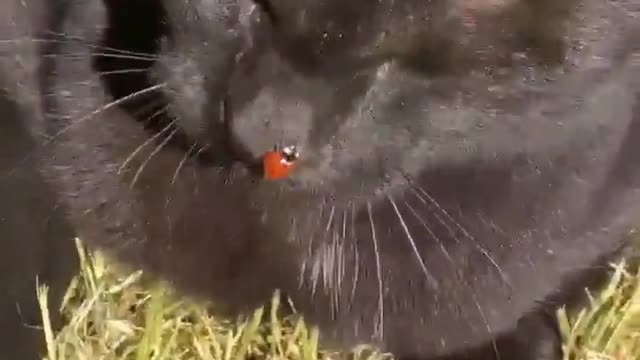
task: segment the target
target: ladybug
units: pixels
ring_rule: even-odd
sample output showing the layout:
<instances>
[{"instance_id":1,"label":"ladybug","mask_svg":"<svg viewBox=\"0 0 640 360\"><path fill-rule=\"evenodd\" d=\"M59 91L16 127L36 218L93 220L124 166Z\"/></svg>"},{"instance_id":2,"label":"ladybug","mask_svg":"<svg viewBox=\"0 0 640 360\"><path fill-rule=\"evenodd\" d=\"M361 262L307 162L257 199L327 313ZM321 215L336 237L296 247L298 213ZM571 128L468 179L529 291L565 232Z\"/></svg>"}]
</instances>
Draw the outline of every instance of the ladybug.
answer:
<instances>
[{"instance_id":1,"label":"ladybug","mask_svg":"<svg viewBox=\"0 0 640 360\"><path fill-rule=\"evenodd\" d=\"M263 170L264 178L268 180L278 180L283 179L289 176L295 162L298 158L299 154L295 146L287 146L280 151L276 148L272 151L266 152L263 157Z\"/></svg>"}]
</instances>

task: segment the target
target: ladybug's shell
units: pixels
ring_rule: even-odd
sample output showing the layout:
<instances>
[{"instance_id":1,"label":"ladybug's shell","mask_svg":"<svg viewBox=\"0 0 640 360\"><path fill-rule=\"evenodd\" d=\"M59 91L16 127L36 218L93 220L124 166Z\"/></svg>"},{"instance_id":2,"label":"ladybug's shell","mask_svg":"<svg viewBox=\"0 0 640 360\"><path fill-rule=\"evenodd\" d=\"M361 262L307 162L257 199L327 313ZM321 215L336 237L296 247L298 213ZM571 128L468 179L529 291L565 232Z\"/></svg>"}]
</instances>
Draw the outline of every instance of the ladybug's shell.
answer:
<instances>
[{"instance_id":1,"label":"ladybug's shell","mask_svg":"<svg viewBox=\"0 0 640 360\"><path fill-rule=\"evenodd\" d=\"M276 180L286 178L289 174L291 170L292 164L285 161L282 153L275 151L271 151L266 153L263 157L263 166L264 178L271 180Z\"/></svg>"}]
</instances>

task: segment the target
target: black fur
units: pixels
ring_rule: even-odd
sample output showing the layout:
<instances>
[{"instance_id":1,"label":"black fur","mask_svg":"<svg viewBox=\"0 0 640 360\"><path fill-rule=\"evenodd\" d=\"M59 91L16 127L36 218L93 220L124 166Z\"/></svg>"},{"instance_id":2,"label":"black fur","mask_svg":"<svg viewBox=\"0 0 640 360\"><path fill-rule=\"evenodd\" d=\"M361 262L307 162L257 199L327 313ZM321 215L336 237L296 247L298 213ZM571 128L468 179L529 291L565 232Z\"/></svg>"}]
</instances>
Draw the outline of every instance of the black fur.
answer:
<instances>
[{"instance_id":1,"label":"black fur","mask_svg":"<svg viewBox=\"0 0 640 360\"><path fill-rule=\"evenodd\" d=\"M17 339L0 345L0 358L32 358L24 323L37 322L32 283L35 273L61 290L72 271L73 235L169 280L190 294L212 298L234 314L264 303L276 288L285 292L310 321L320 326L326 344L340 346L372 341L400 357L426 359L559 359L560 341L552 311L561 304L579 304L584 286L597 284L606 276L607 264L623 252L639 218L640 98L638 1L571 0L565 2L524 0L432 1L182 0L9 1L0 6L0 83L3 87L0 172L0 231L5 238L0 279L12 295L2 303L2 329ZM260 155L275 145L297 144L302 154L289 180L272 182L261 179ZM472 22L461 15L472 12Z\"/></svg>"}]
</instances>

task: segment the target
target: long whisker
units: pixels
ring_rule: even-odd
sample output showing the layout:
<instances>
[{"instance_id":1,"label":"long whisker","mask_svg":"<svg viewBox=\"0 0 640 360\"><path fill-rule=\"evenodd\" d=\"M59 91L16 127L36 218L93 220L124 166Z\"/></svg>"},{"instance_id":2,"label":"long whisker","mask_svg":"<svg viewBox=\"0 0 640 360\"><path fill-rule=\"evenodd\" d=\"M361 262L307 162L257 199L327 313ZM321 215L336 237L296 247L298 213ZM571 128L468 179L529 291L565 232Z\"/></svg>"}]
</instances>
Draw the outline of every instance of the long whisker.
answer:
<instances>
[{"instance_id":1,"label":"long whisker","mask_svg":"<svg viewBox=\"0 0 640 360\"><path fill-rule=\"evenodd\" d=\"M324 213L325 213L324 209L326 204L326 199L321 202L322 203L318 206L318 210L317 210L319 214L318 221L310 232L312 235L308 244L308 253L310 257L313 253L313 249L315 238L315 234L316 230L324 217ZM307 221L310 220L308 216Z\"/></svg>"},{"instance_id":2,"label":"long whisker","mask_svg":"<svg viewBox=\"0 0 640 360\"><path fill-rule=\"evenodd\" d=\"M137 97L160 89L166 86L167 83L165 82L147 88L136 92L111 102L84 116L65 127L47 139L43 144L46 145L65 133L73 127L91 119L95 116L101 113L114 107L122 104Z\"/></svg>"},{"instance_id":3,"label":"long whisker","mask_svg":"<svg viewBox=\"0 0 640 360\"><path fill-rule=\"evenodd\" d=\"M170 129L174 126L174 122L172 121L167 125L160 131L153 136L148 139L135 149L125 160L118 170L116 174L120 174L122 171L141 150L148 145L160 137ZM150 116L148 117L147 121L150 120L163 113L168 109L168 104Z\"/></svg>"},{"instance_id":4,"label":"long whisker","mask_svg":"<svg viewBox=\"0 0 640 360\"><path fill-rule=\"evenodd\" d=\"M488 332L491 336L493 349L497 360L500 360L500 356L497 347L496 341L491 327L486 316L486 315L479 302L476 294L472 287L468 284L473 291L472 292L473 300L479 314L483 321ZM407 202L405 202L406 205L418 220L439 244L443 252L449 261L450 263L454 264L452 260L442 242L431 230L428 225L424 222L415 209ZM444 213L446 212L442 209L438 204L434 204ZM422 198L417 194L416 194L418 198L422 200ZM443 220L438 217L439 220L444 224ZM503 281L507 282L505 281L503 275ZM436 200L429 197L434 201Z\"/></svg>"},{"instance_id":5,"label":"long whisker","mask_svg":"<svg viewBox=\"0 0 640 360\"><path fill-rule=\"evenodd\" d=\"M110 47L93 45L91 44L84 44L88 47L98 50L104 50L125 55L129 55L147 59L150 60L157 60L158 56L154 54L150 53L138 52L127 50Z\"/></svg>"},{"instance_id":6,"label":"long whisker","mask_svg":"<svg viewBox=\"0 0 640 360\"><path fill-rule=\"evenodd\" d=\"M298 288L300 289L303 287L306 275L307 269L307 258L304 258L301 263L299 272L298 283Z\"/></svg>"},{"instance_id":7,"label":"long whisker","mask_svg":"<svg viewBox=\"0 0 640 360\"><path fill-rule=\"evenodd\" d=\"M430 196L428 192L421 187L415 183L416 188L443 214L448 218L448 220L452 222L466 237L473 238L473 236L458 222L443 208L440 205L434 198Z\"/></svg>"},{"instance_id":8,"label":"long whisker","mask_svg":"<svg viewBox=\"0 0 640 360\"><path fill-rule=\"evenodd\" d=\"M174 173L170 184L173 185L176 181L180 172L184 165L188 160L191 156L191 153L194 151L198 144L194 143L186 153L179 163Z\"/></svg>"},{"instance_id":9,"label":"long whisker","mask_svg":"<svg viewBox=\"0 0 640 360\"><path fill-rule=\"evenodd\" d=\"M320 257L317 253L317 251L324 251L320 245L319 250L314 251L314 246L315 238L317 234L318 228L322 222L325 214L324 210L326 202L326 199L318 206L318 210L319 216L317 217L317 221L313 221L315 218L311 212L307 218L307 224L310 220L313 225L309 233L310 237L308 245L308 256L313 259L313 263L311 267L311 275L310 273L312 284L312 296L316 294L317 286L320 276L321 266L320 261Z\"/></svg>"},{"instance_id":10,"label":"long whisker","mask_svg":"<svg viewBox=\"0 0 640 360\"><path fill-rule=\"evenodd\" d=\"M372 239L374 250L376 266L376 272L378 284L378 305L379 311L377 328L374 328L374 336L378 336L380 340L384 338L384 311L383 288L382 271L382 267L379 248L372 214L371 203L367 201L367 206L368 216L371 228Z\"/></svg>"},{"instance_id":11,"label":"long whisker","mask_svg":"<svg viewBox=\"0 0 640 360\"><path fill-rule=\"evenodd\" d=\"M333 227L335 210L335 206L332 205L325 229L325 233L321 235L323 240L321 243L322 253L322 273L325 292L327 292L331 290L333 286L332 279L333 281L333 273L335 265L335 249L333 241L334 239L330 243L328 237L332 237L330 231Z\"/></svg>"},{"instance_id":12,"label":"long whisker","mask_svg":"<svg viewBox=\"0 0 640 360\"><path fill-rule=\"evenodd\" d=\"M201 147L200 148L196 153L195 153L193 157L196 158L197 158L203 153L209 151L210 147L210 145L205 145Z\"/></svg>"},{"instance_id":13,"label":"long whisker","mask_svg":"<svg viewBox=\"0 0 640 360\"><path fill-rule=\"evenodd\" d=\"M310 277L311 275L312 289L311 293L313 297L314 296L317 290L317 285L319 280L320 274L320 263L318 257L319 256L314 256L313 259L313 263L311 268L311 272ZM312 233L311 237L312 241L315 236L315 235L316 234Z\"/></svg>"},{"instance_id":14,"label":"long whisker","mask_svg":"<svg viewBox=\"0 0 640 360\"><path fill-rule=\"evenodd\" d=\"M42 146L46 146L56 140L61 136L74 127L91 119L97 115L109 109L124 103L137 97L160 89L166 86L166 83L161 83L136 92L109 103L65 126L62 129L50 136L42 142ZM17 170L22 168L22 165L34 155L30 152L18 161L16 166L11 170L1 175L0 178L8 177L14 175ZM68 117L59 117L61 118L68 119Z\"/></svg>"},{"instance_id":15,"label":"long whisker","mask_svg":"<svg viewBox=\"0 0 640 360\"><path fill-rule=\"evenodd\" d=\"M327 267L328 269L328 279L329 281L328 292L331 299L331 309L332 319L336 319L339 306L339 289L337 286L339 271L339 259L338 238L336 230L336 222L332 222L331 229L331 243L327 246L328 252L325 253L329 256ZM332 206L332 211L334 211L334 206Z\"/></svg>"},{"instance_id":16,"label":"long whisker","mask_svg":"<svg viewBox=\"0 0 640 360\"><path fill-rule=\"evenodd\" d=\"M359 256L358 243L358 239L356 235L355 224L355 205L352 203L350 207L351 209L350 234L351 233L352 244L354 252L354 273L352 283L351 303L353 303L357 286L359 275L360 261Z\"/></svg>"},{"instance_id":17,"label":"long whisker","mask_svg":"<svg viewBox=\"0 0 640 360\"><path fill-rule=\"evenodd\" d=\"M46 58L54 58L56 57L74 59L80 59L90 57L95 57L112 58L132 60L137 60L151 62L157 60L152 58L142 56L121 54L113 53L114 54L106 53L90 53L86 54L80 53L49 53L47 54L42 54L39 56Z\"/></svg>"},{"instance_id":18,"label":"long whisker","mask_svg":"<svg viewBox=\"0 0 640 360\"><path fill-rule=\"evenodd\" d=\"M387 198L390 202L404 231L406 237L410 244L424 274L427 281L434 290L437 290L439 287L437 280L433 276L428 270L425 263L421 256L414 239L399 210L396 203L393 198L389 195L387 195Z\"/></svg>"},{"instance_id":19,"label":"long whisker","mask_svg":"<svg viewBox=\"0 0 640 360\"><path fill-rule=\"evenodd\" d=\"M103 50L112 51L116 53L137 56L141 57L145 57L150 60L154 60L157 59L157 56L151 53L138 52L104 46L101 46L87 43L86 41L81 39L77 37L68 36L64 35L57 35L60 36L64 36L66 39L53 39L31 38L9 39L4 39L0 40L0 44L22 43L26 42L43 43L71 43L75 41L82 44L87 47L98 50Z\"/></svg>"},{"instance_id":20,"label":"long whisker","mask_svg":"<svg viewBox=\"0 0 640 360\"><path fill-rule=\"evenodd\" d=\"M342 282L344 275L344 266L345 262L344 257L344 239L342 230L346 224L346 214L343 210L341 223L336 214L336 219L332 228L331 252L334 258L332 268L332 285L331 289L332 309L332 313L333 319L335 319L340 307L340 296L342 292Z\"/></svg>"},{"instance_id":21,"label":"long whisker","mask_svg":"<svg viewBox=\"0 0 640 360\"><path fill-rule=\"evenodd\" d=\"M471 241L475 249L481 253L492 265L496 269L500 275L504 283L511 286L511 284L503 270L487 250L478 243L474 236L473 236L458 222L432 197L423 189L419 185L415 184L419 191L451 222L463 233L463 235Z\"/></svg>"},{"instance_id":22,"label":"long whisker","mask_svg":"<svg viewBox=\"0 0 640 360\"><path fill-rule=\"evenodd\" d=\"M173 186L178 177L178 175L183 166L190 157L193 152L198 145L196 141L189 149L185 154L178 165L173 175L171 182L167 191L164 208L167 215L167 223L170 228L173 226L173 222L168 214L169 214L169 207L171 203L172 197L172 192ZM195 155L197 156L200 152ZM199 150L202 151L202 149Z\"/></svg>"},{"instance_id":23,"label":"long whisker","mask_svg":"<svg viewBox=\"0 0 640 360\"><path fill-rule=\"evenodd\" d=\"M475 291L472 291L473 300L478 310L478 312L484 323L488 333L490 336L494 352L496 356L496 360L501 360L493 330L489 323L485 313L480 304L476 295Z\"/></svg>"},{"instance_id":24,"label":"long whisker","mask_svg":"<svg viewBox=\"0 0 640 360\"><path fill-rule=\"evenodd\" d=\"M0 39L0 44L17 44L29 42L40 43L70 43L70 41L61 40L55 39L48 39L28 38L18 38L14 39Z\"/></svg>"},{"instance_id":25,"label":"long whisker","mask_svg":"<svg viewBox=\"0 0 640 360\"><path fill-rule=\"evenodd\" d=\"M325 230L327 232L328 232L330 228L333 223L333 221L335 210L335 206L332 206Z\"/></svg>"},{"instance_id":26,"label":"long whisker","mask_svg":"<svg viewBox=\"0 0 640 360\"><path fill-rule=\"evenodd\" d=\"M152 58L158 57L152 53L142 52L138 52L116 48L102 45L96 45L79 36L77 36L61 33L55 32L50 30L45 32L48 34L64 38L65 39L51 39L56 41L68 42L75 41L84 45L91 48L112 51L125 54L137 55L142 56L146 56Z\"/></svg>"},{"instance_id":27,"label":"long whisker","mask_svg":"<svg viewBox=\"0 0 640 360\"><path fill-rule=\"evenodd\" d=\"M156 148L142 164L139 168L134 177L129 187L134 187L137 181L149 162L153 159L156 154L160 152L165 145L170 141L172 137L176 135L179 129L174 129Z\"/></svg>"},{"instance_id":28,"label":"long whisker","mask_svg":"<svg viewBox=\"0 0 640 360\"><path fill-rule=\"evenodd\" d=\"M342 284L344 279L346 263L344 248L345 244L346 236L346 232L347 214L346 210L343 210L342 217L342 222L341 226L340 231L337 235L339 239L339 251L338 274L338 289L342 290Z\"/></svg>"},{"instance_id":29,"label":"long whisker","mask_svg":"<svg viewBox=\"0 0 640 360\"><path fill-rule=\"evenodd\" d=\"M451 227L437 212L433 212L432 214L438 221L447 231L451 236L453 239L457 244L462 244L456 235L456 233ZM428 209L430 206L420 193L419 193L413 188L409 189L411 190L418 200L420 200Z\"/></svg>"},{"instance_id":30,"label":"long whisker","mask_svg":"<svg viewBox=\"0 0 640 360\"><path fill-rule=\"evenodd\" d=\"M476 215L481 222L496 232L506 237L508 236L505 230L503 229L497 224L492 220L485 217L481 211L476 211Z\"/></svg>"},{"instance_id":31,"label":"long whisker","mask_svg":"<svg viewBox=\"0 0 640 360\"><path fill-rule=\"evenodd\" d=\"M444 256L450 261L448 262L453 262L453 261L442 240L433 232L431 228L423 218L419 214L415 209L415 208L405 201L404 203L410 211L418 221L425 229L429 234L438 244L442 251Z\"/></svg>"},{"instance_id":32,"label":"long whisker","mask_svg":"<svg viewBox=\"0 0 640 360\"><path fill-rule=\"evenodd\" d=\"M149 69L144 69L140 68L142 69L127 69L119 70L105 71L97 72L97 74L102 75L114 75L121 74L140 73L147 72L148 70Z\"/></svg>"},{"instance_id":33,"label":"long whisker","mask_svg":"<svg viewBox=\"0 0 640 360\"><path fill-rule=\"evenodd\" d=\"M299 237L301 232L298 228L298 217L294 215L292 219L292 224L289 231L289 241L292 243L296 243L299 241ZM303 257L300 266L298 277L298 288L300 289L303 287L306 276L307 269L308 257Z\"/></svg>"}]
</instances>

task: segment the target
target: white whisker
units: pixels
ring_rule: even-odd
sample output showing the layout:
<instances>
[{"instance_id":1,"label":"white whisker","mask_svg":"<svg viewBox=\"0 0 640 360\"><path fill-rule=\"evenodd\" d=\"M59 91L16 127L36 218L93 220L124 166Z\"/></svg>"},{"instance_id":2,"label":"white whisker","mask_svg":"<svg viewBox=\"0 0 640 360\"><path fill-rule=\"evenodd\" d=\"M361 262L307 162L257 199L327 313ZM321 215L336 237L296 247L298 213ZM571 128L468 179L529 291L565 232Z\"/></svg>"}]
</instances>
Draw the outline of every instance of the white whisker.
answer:
<instances>
[{"instance_id":1,"label":"white whisker","mask_svg":"<svg viewBox=\"0 0 640 360\"><path fill-rule=\"evenodd\" d=\"M330 228L333 223L333 219L335 211L335 206L332 206L328 221L326 226L325 231L328 232Z\"/></svg>"},{"instance_id":2,"label":"white whisker","mask_svg":"<svg viewBox=\"0 0 640 360\"><path fill-rule=\"evenodd\" d=\"M378 336L381 341L384 337L384 309L383 288L382 267L379 248L373 218L371 206L370 202L367 202L367 207L369 222L370 222L372 239L374 250L376 266L376 272L378 284L378 323L374 329L374 337Z\"/></svg>"},{"instance_id":3,"label":"white whisker","mask_svg":"<svg viewBox=\"0 0 640 360\"><path fill-rule=\"evenodd\" d=\"M154 54L150 53L138 52L120 49L115 48L111 47L101 46L89 44L84 44L88 47L98 50L102 50L111 51L120 54L134 56L140 59L154 61L159 57Z\"/></svg>"},{"instance_id":4,"label":"white whisker","mask_svg":"<svg viewBox=\"0 0 640 360\"><path fill-rule=\"evenodd\" d=\"M311 231L312 236L309 242L308 247L308 254L311 256L313 253L313 247L315 239L315 234L318 228L322 222L324 217L324 208L326 203L326 199L324 199L319 206L317 212L318 210L318 220L317 222L313 222L313 220L311 220L314 225L314 226ZM309 217L311 217L311 213L307 219L307 221L309 221Z\"/></svg>"},{"instance_id":5,"label":"white whisker","mask_svg":"<svg viewBox=\"0 0 640 360\"><path fill-rule=\"evenodd\" d=\"M48 39L28 38L18 38L14 39L0 39L0 44L17 44L30 42L37 43L70 43L70 41L61 40L53 39Z\"/></svg>"},{"instance_id":6,"label":"white whisker","mask_svg":"<svg viewBox=\"0 0 640 360\"><path fill-rule=\"evenodd\" d=\"M396 203L390 195L386 195L391 204L403 229L407 239L409 242L424 274L427 281L434 290L437 290L439 287L437 280L433 276L428 270L425 263L421 256L414 239L399 210Z\"/></svg>"},{"instance_id":7,"label":"white whisker","mask_svg":"<svg viewBox=\"0 0 640 360\"><path fill-rule=\"evenodd\" d=\"M311 296L315 296L320 275L320 261L318 256L314 256L313 258L313 262L311 270L311 277L312 287ZM315 235L312 235L312 240L314 236Z\"/></svg>"},{"instance_id":8,"label":"white whisker","mask_svg":"<svg viewBox=\"0 0 640 360\"><path fill-rule=\"evenodd\" d=\"M194 143L185 154L179 163L172 177L170 184L170 191L168 189L165 204L165 210L168 209L172 199L172 194L171 190L177 179L181 169L186 162L191 156L197 145L197 143Z\"/></svg>"},{"instance_id":9,"label":"white whisker","mask_svg":"<svg viewBox=\"0 0 640 360\"><path fill-rule=\"evenodd\" d=\"M322 249L323 259L322 263L323 267L322 275L323 273L323 282L325 293L329 293L333 286L333 276L335 265L335 249L332 243L328 243L326 237L323 242Z\"/></svg>"},{"instance_id":10,"label":"white whisker","mask_svg":"<svg viewBox=\"0 0 640 360\"><path fill-rule=\"evenodd\" d=\"M180 172L184 165L188 160L198 144L194 143L185 154L179 163L172 177L171 183L169 184L173 185L176 181Z\"/></svg>"},{"instance_id":11,"label":"white whisker","mask_svg":"<svg viewBox=\"0 0 640 360\"><path fill-rule=\"evenodd\" d=\"M146 57L151 60L158 59L157 55L153 54L154 53L139 52L111 47L101 45L97 45L89 43L84 39L80 37L76 36L48 31L48 33L57 36L63 37L66 39L32 39L37 41L48 42L70 43L73 41L77 42L85 46L93 49L111 51L123 54L133 55L142 57Z\"/></svg>"},{"instance_id":12,"label":"white whisker","mask_svg":"<svg viewBox=\"0 0 640 360\"><path fill-rule=\"evenodd\" d=\"M449 234L457 244L461 244L461 243L457 236L455 232L451 227L437 212L433 212L432 214L441 225L446 229ZM414 189L412 187L411 190L418 199L428 208L430 207L429 203Z\"/></svg>"},{"instance_id":13,"label":"white whisker","mask_svg":"<svg viewBox=\"0 0 640 360\"><path fill-rule=\"evenodd\" d=\"M121 70L117 70L105 71L97 72L97 74L102 75L112 75L121 74L140 73L146 72L149 70L147 69L125 69Z\"/></svg>"},{"instance_id":14,"label":"white whisker","mask_svg":"<svg viewBox=\"0 0 640 360\"><path fill-rule=\"evenodd\" d=\"M174 125L174 121L172 121L167 125L160 131L145 141L139 146L129 155L118 169L117 174L121 174L122 170L129 164L142 149L160 137ZM167 110L168 106L167 105L150 116L147 120L153 119L155 117L161 114Z\"/></svg>"},{"instance_id":15,"label":"white whisker","mask_svg":"<svg viewBox=\"0 0 640 360\"><path fill-rule=\"evenodd\" d=\"M405 201L404 203L410 211L416 218L421 224L429 234L438 244L442 251L444 256L448 259L449 262L453 262L453 261L444 244L440 238L434 233L430 227L426 222L413 207L409 203Z\"/></svg>"},{"instance_id":16,"label":"white whisker","mask_svg":"<svg viewBox=\"0 0 640 360\"><path fill-rule=\"evenodd\" d=\"M346 227L347 215L346 210L343 210L342 219L342 223L340 233L336 234L339 238L339 252L338 275L338 289L341 290L342 288L342 284L344 279L346 263L346 258L344 249L346 237Z\"/></svg>"},{"instance_id":17,"label":"white whisker","mask_svg":"<svg viewBox=\"0 0 640 360\"><path fill-rule=\"evenodd\" d=\"M479 315L480 315L491 338L491 340L494 352L496 356L496 360L500 360L501 358L498 350L495 336L493 331L479 302L476 294L473 290L472 294L474 302L478 310Z\"/></svg>"},{"instance_id":18,"label":"white whisker","mask_svg":"<svg viewBox=\"0 0 640 360\"><path fill-rule=\"evenodd\" d=\"M356 290L359 276L359 260L358 239L356 235L355 224L355 207L353 202L350 207L351 211L350 232L351 234L352 244L354 252L354 273L352 283L351 302L353 302L355 295Z\"/></svg>"},{"instance_id":19,"label":"white whisker","mask_svg":"<svg viewBox=\"0 0 640 360\"><path fill-rule=\"evenodd\" d=\"M314 296L317 290L318 282L320 278L321 269L320 256L323 255L324 248L321 243L317 249L314 249L315 238L318 234L318 229L323 221L324 213L325 200L317 207L318 217L314 216L314 212L309 213L306 220L308 230L310 226L307 249L307 254L308 258L312 259L311 270L312 296Z\"/></svg>"},{"instance_id":20,"label":"white whisker","mask_svg":"<svg viewBox=\"0 0 640 360\"><path fill-rule=\"evenodd\" d=\"M30 43L57 44L55 43L64 44L70 44L74 42L74 40L89 48L97 50L102 50L111 51L118 54L134 56L138 59L142 59L152 61L157 60L158 57L154 54L130 51L126 50L103 46L94 45L71 38L65 39L51 39L29 38L22 38L18 39L1 39L0 44L18 44L32 42ZM46 56L53 56L57 54L43 54ZM62 53L58 55L63 55Z\"/></svg>"},{"instance_id":21,"label":"white whisker","mask_svg":"<svg viewBox=\"0 0 640 360\"><path fill-rule=\"evenodd\" d=\"M134 187L137 181L144 170L148 164L154 157L158 153L162 150L162 149L171 139L176 134L178 130L174 129L156 148L142 164L139 168L134 177L129 187Z\"/></svg>"},{"instance_id":22,"label":"white whisker","mask_svg":"<svg viewBox=\"0 0 640 360\"><path fill-rule=\"evenodd\" d=\"M208 151L210 149L210 145L203 145L194 156L196 159L199 156L204 152Z\"/></svg>"},{"instance_id":23,"label":"white whisker","mask_svg":"<svg viewBox=\"0 0 640 360\"><path fill-rule=\"evenodd\" d=\"M304 284L305 276L307 265L307 258L303 259L301 264L300 266L298 284L298 288L302 288L302 287Z\"/></svg>"},{"instance_id":24,"label":"white whisker","mask_svg":"<svg viewBox=\"0 0 640 360\"><path fill-rule=\"evenodd\" d=\"M113 53L114 54L106 53L58 53L51 53L47 54L42 54L39 56L46 58L57 58L55 57L64 58L77 59L98 57L107 58L111 58L133 60L138 60L142 61L151 62L155 61L155 59L147 57L141 56L121 54Z\"/></svg>"},{"instance_id":25,"label":"white whisker","mask_svg":"<svg viewBox=\"0 0 640 360\"><path fill-rule=\"evenodd\" d=\"M471 241L475 249L481 253L492 265L498 272L502 279L505 284L511 286L510 282L502 269L499 265L487 250L478 243L474 236L473 236L458 222L443 208L440 205L434 198L429 195L426 191L416 184L416 186L421 193L450 221L463 233L463 235Z\"/></svg>"},{"instance_id":26,"label":"white whisker","mask_svg":"<svg viewBox=\"0 0 640 360\"><path fill-rule=\"evenodd\" d=\"M136 92L111 102L88 114L75 121L62 129L47 139L44 143L45 145L53 141L62 135L75 126L91 119L95 116L109 109L124 103L139 96L155 91L162 88L166 86L166 83L161 83Z\"/></svg>"}]
</instances>

